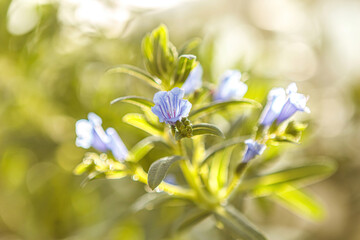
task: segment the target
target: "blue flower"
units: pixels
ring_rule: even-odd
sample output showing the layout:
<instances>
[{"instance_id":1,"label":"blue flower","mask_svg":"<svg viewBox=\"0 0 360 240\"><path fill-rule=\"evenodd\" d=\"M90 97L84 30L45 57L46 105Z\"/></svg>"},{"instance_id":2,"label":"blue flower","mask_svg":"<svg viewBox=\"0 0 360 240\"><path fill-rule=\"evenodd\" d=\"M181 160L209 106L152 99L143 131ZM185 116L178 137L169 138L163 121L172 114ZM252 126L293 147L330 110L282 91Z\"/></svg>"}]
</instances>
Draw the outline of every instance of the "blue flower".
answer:
<instances>
[{"instance_id":1,"label":"blue flower","mask_svg":"<svg viewBox=\"0 0 360 240\"><path fill-rule=\"evenodd\" d=\"M117 160L121 161L127 158L128 152L124 144L119 136L116 131L112 128L108 128L105 132L101 125L102 121L100 117L94 113L88 113L88 120L84 119L78 120L76 123L76 136L77 134L76 142L76 146L81 147L87 149L92 147L101 152L111 151Z\"/></svg>"},{"instance_id":2,"label":"blue flower","mask_svg":"<svg viewBox=\"0 0 360 240\"><path fill-rule=\"evenodd\" d=\"M288 94L287 99L277 119L277 124L279 124L283 122L289 118L293 115L298 111L300 111L310 113L310 109L306 106L307 100L308 102L308 97L302 94L298 93L297 92L297 88L295 83L293 83L288 86L287 93Z\"/></svg>"},{"instance_id":3,"label":"blue flower","mask_svg":"<svg viewBox=\"0 0 360 240\"><path fill-rule=\"evenodd\" d=\"M188 100L181 99L184 97L184 90L176 87L169 91L161 91L156 93L153 100L155 104L155 106L151 108L152 112L159 117L159 121L174 125L175 123L183 118L188 116L192 105Z\"/></svg>"},{"instance_id":4,"label":"blue flower","mask_svg":"<svg viewBox=\"0 0 360 240\"><path fill-rule=\"evenodd\" d=\"M260 125L266 126L270 126L275 120L279 115L285 103L286 99L286 94L284 89L282 88L274 88L269 92L266 106L264 108L259 121Z\"/></svg>"},{"instance_id":5,"label":"blue flower","mask_svg":"<svg viewBox=\"0 0 360 240\"><path fill-rule=\"evenodd\" d=\"M301 111L310 112L309 108L306 107L306 103L308 98L301 94L297 93L297 87L295 83L291 83L286 90L282 88L274 88L269 92L268 97L267 103L260 117L259 124L265 126L270 126L276 119L276 123L279 124L286 120L290 117L297 111Z\"/></svg>"},{"instance_id":6,"label":"blue flower","mask_svg":"<svg viewBox=\"0 0 360 240\"><path fill-rule=\"evenodd\" d=\"M248 139L244 142L247 146L245 153L243 157L242 162L247 163L252 159L256 157L257 155L261 155L263 153L266 148L266 146L257 142L252 139Z\"/></svg>"},{"instance_id":7,"label":"blue flower","mask_svg":"<svg viewBox=\"0 0 360 240\"><path fill-rule=\"evenodd\" d=\"M240 71L236 70L229 70L225 72L221 78L221 81L219 86L217 90L215 91L214 98L215 101L226 101L234 99L234 100L238 100L242 98L245 94L247 92L248 88L246 84L240 81L241 77L241 75Z\"/></svg>"},{"instance_id":8,"label":"blue flower","mask_svg":"<svg viewBox=\"0 0 360 240\"><path fill-rule=\"evenodd\" d=\"M202 85L202 79L203 71L202 67L199 63L190 73L184 83L181 88L185 91L185 95L191 94L192 93L196 90L200 88Z\"/></svg>"}]
</instances>

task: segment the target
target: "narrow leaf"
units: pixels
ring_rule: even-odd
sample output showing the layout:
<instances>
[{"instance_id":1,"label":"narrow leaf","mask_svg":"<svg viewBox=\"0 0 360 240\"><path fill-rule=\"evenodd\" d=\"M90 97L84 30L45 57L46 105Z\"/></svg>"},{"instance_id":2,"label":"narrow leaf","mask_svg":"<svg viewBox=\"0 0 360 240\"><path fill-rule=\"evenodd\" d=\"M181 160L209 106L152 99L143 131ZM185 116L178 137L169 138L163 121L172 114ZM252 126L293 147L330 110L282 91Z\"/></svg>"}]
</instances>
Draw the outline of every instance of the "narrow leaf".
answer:
<instances>
[{"instance_id":1,"label":"narrow leaf","mask_svg":"<svg viewBox=\"0 0 360 240\"><path fill-rule=\"evenodd\" d=\"M107 74L118 73L125 73L135 77L143 81L157 89L161 90L161 85L160 87L161 82L162 81L157 78L155 78L151 76L147 73L141 69L134 66L128 65L121 65L110 69L106 72Z\"/></svg>"},{"instance_id":2,"label":"narrow leaf","mask_svg":"<svg viewBox=\"0 0 360 240\"><path fill-rule=\"evenodd\" d=\"M111 101L111 105L112 104L119 102L124 102L132 104L140 107L144 109L145 110L151 110L151 106L152 108L155 104L150 100L146 98L137 96L127 96L123 97L117 98Z\"/></svg>"},{"instance_id":3,"label":"narrow leaf","mask_svg":"<svg viewBox=\"0 0 360 240\"><path fill-rule=\"evenodd\" d=\"M197 224L206 219L211 213L211 212L204 210L200 209L196 207L186 211L183 215L179 217L175 223L173 224L172 231L173 233L183 231L195 226Z\"/></svg>"},{"instance_id":4,"label":"narrow leaf","mask_svg":"<svg viewBox=\"0 0 360 240\"><path fill-rule=\"evenodd\" d=\"M266 240L266 237L241 213L235 208L231 206L227 206L229 207L218 209L215 213L215 215L216 219L220 221L224 226L227 229L234 235L237 237L235 238L240 238L244 240Z\"/></svg>"},{"instance_id":5,"label":"narrow leaf","mask_svg":"<svg viewBox=\"0 0 360 240\"><path fill-rule=\"evenodd\" d=\"M285 187L290 183L294 185L302 187L322 180L328 177L333 174L336 170L336 166L334 162L327 161L329 162L314 163L309 165L305 165L283 170L252 178L248 179L244 179L242 183L239 187L239 191L247 191L251 190L255 196L263 196L268 195L272 193L280 190L285 183ZM285 190L288 188L283 188Z\"/></svg>"},{"instance_id":6,"label":"narrow leaf","mask_svg":"<svg viewBox=\"0 0 360 240\"><path fill-rule=\"evenodd\" d=\"M194 119L199 118L205 115L212 113L216 111L222 110L226 107L230 106L247 104L252 105L258 108L262 107L261 106L261 104L253 100L249 99L243 99L241 100L236 100L220 102L214 102L207 105L201 108L194 110L189 114L189 118Z\"/></svg>"},{"instance_id":7,"label":"narrow leaf","mask_svg":"<svg viewBox=\"0 0 360 240\"><path fill-rule=\"evenodd\" d=\"M191 39L184 44L180 49L179 53L180 55L187 54L191 53L191 51L199 46L201 42L201 39L199 38L194 38L192 39Z\"/></svg>"},{"instance_id":8,"label":"narrow leaf","mask_svg":"<svg viewBox=\"0 0 360 240\"><path fill-rule=\"evenodd\" d=\"M192 55L181 55L179 58L177 66L174 77L174 82L177 83L184 83L191 71L196 65L196 56Z\"/></svg>"},{"instance_id":9,"label":"narrow leaf","mask_svg":"<svg viewBox=\"0 0 360 240\"><path fill-rule=\"evenodd\" d=\"M145 194L140 197L132 204L130 208L133 212L137 212L142 210L145 209L152 209L156 206L160 204L169 200L173 199L174 198L170 195L166 193L154 193L150 192Z\"/></svg>"},{"instance_id":10,"label":"narrow leaf","mask_svg":"<svg viewBox=\"0 0 360 240\"><path fill-rule=\"evenodd\" d=\"M168 156L170 157L165 157L160 159L156 161L150 166L148 174L148 184L151 189L155 189L162 181L165 177L168 170L173 163L179 160L183 159L183 157L181 156Z\"/></svg>"},{"instance_id":11,"label":"narrow leaf","mask_svg":"<svg viewBox=\"0 0 360 240\"><path fill-rule=\"evenodd\" d=\"M293 190L285 192L275 192L270 198L284 207L300 216L304 217L310 220L317 221L322 220L325 215L325 211L321 203L320 203L314 198L309 194L302 190L289 186Z\"/></svg>"},{"instance_id":12,"label":"narrow leaf","mask_svg":"<svg viewBox=\"0 0 360 240\"><path fill-rule=\"evenodd\" d=\"M168 146L164 139L161 137L155 136L151 136L145 138L140 141L130 150L131 156L130 160L134 162L138 162L139 161L154 147L154 143L156 142L160 142Z\"/></svg>"},{"instance_id":13,"label":"narrow leaf","mask_svg":"<svg viewBox=\"0 0 360 240\"><path fill-rule=\"evenodd\" d=\"M123 117L123 122L127 123L144 131L152 135L157 136L162 136L162 132L158 129L153 126L147 122L145 118L142 114L130 113Z\"/></svg>"},{"instance_id":14,"label":"narrow leaf","mask_svg":"<svg viewBox=\"0 0 360 240\"><path fill-rule=\"evenodd\" d=\"M218 152L223 150L229 147L233 146L237 144L243 143L243 142L250 137L247 136L245 137L239 137L230 139L214 145L207 149L205 153L205 156L200 165L201 166L202 166L213 156Z\"/></svg>"},{"instance_id":15,"label":"narrow leaf","mask_svg":"<svg viewBox=\"0 0 360 240\"><path fill-rule=\"evenodd\" d=\"M205 123L200 123L202 124L196 124L192 126L193 132L193 136L200 135L213 135L218 136L224 138L224 134L223 133L219 128L214 125Z\"/></svg>"}]
</instances>

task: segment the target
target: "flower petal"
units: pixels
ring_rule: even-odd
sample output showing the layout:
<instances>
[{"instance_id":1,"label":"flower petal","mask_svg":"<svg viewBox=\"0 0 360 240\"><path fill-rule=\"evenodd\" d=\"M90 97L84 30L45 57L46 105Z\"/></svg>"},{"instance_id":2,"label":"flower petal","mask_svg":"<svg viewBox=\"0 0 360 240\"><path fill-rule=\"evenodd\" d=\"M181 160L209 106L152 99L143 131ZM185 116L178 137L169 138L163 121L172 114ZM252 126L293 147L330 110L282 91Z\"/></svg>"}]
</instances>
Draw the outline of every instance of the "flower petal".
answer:
<instances>
[{"instance_id":1,"label":"flower petal","mask_svg":"<svg viewBox=\"0 0 360 240\"><path fill-rule=\"evenodd\" d=\"M126 147L118 134L115 129L111 128L109 128L106 130L106 134L109 136L110 140L107 146L112 152L114 156L118 161L122 161L126 159L128 156L128 151Z\"/></svg>"}]
</instances>

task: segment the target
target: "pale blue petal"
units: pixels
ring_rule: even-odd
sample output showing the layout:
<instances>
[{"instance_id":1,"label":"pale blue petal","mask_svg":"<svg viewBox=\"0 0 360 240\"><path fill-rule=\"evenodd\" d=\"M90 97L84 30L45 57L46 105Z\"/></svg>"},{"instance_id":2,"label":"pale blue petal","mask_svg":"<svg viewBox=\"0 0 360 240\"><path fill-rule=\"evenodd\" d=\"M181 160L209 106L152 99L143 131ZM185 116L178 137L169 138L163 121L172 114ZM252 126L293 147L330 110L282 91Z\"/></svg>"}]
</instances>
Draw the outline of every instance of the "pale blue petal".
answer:
<instances>
[{"instance_id":1,"label":"pale blue petal","mask_svg":"<svg viewBox=\"0 0 360 240\"><path fill-rule=\"evenodd\" d=\"M247 139L245 142L246 146L247 145L244 156L242 161L246 163L257 156L262 154L266 148L266 145L258 143L252 139Z\"/></svg>"},{"instance_id":2,"label":"pale blue petal","mask_svg":"<svg viewBox=\"0 0 360 240\"><path fill-rule=\"evenodd\" d=\"M259 119L259 123L264 126L270 126L275 120L279 115L286 101L286 94L284 89L282 88L273 88L269 93L267 98L268 98L267 104L264 108L262 113Z\"/></svg>"},{"instance_id":3,"label":"pale blue petal","mask_svg":"<svg viewBox=\"0 0 360 240\"><path fill-rule=\"evenodd\" d=\"M76 142L76 146L81 147L87 149L90 147L93 139L93 129L92 124L87 120L83 119L76 121L76 136L77 134Z\"/></svg>"},{"instance_id":4,"label":"pale blue petal","mask_svg":"<svg viewBox=\"0 0 360 240\"><path fill-rule=\"evenodd\" d=\"M298 111L304 111L309 112L310 110L306 105L308 99L305 95L297 93L293 93L289 95L288 99L285 104L281 111L277 120L278 125L279 124L285 121L291 117Z\"/></svg>"},{"instance_id":5,"label":"pale blue petal","mask_svg":"<svg viewBox=\"0 0 360 240\"><path fill-rule=\"evenodd\" d=\"M124 161L128 156L128 151L126 147L118 134L115 129L111 128L109 128L106 130L106 134L109 136L110 140L108 144L108 148L113 154L115 158L119 161Z\"/></svg>"},{"instance_id":6,"label":"pale blue petal","mask_svg":"<svg viewBox=\"0 0 360 240\"><path fill-rule=\"evenodd\" d=\"M184 96L184 90L179 88L175 88L168 92L161 91L155 94L154 98L155 106L151 108L152 112L159 117L159 122L164 122L164 121L168 124L173 124L177 121L184 117L188 116L190 110L188 105L185 107L182 106L187 103L190 104L191 109L191 104L186 100L182 99Z\"/></svg>"},{"instance_id":7,"label":"pale blue petal","mask_svg":"<svg viewBox=\"0 0 360 240\"><path fill-rule=\"evenodd\" d=\"M154 96L153 101L156 105L157 104L161 103L162 99L166 96L167 96L167 92L165 91L161 91L157 92Z\"/></svg>"},{"instance_id":8,"label":"pale blue petal","mask_svg":"<svg viewBox=\"0 0 360 240\"><path fill-rule=\"evenodd\" d=\"M202 81L203 69L200 63L190 72L190 73L186 80L182 86L182 88L185 92L185 95L188 95L192 93L196 90L202 87Z\"/></svg>"},{"instance_id":9,"label":"pale blue petal","mask_svg":"<svg viewBox=\"0 0 360 240\"><path fill-rule=\"evenodd\" d=\"M92 112L91 111L88 115L88 118L91 124L93 124L95 126L101 125L102 123L102 119L96 114Z\"/></svg>"},{"instance_id":10,"label":"pale blue petal","mask_svg":"<svg viewBox=\"0 0 360 240\"><path fill-rule=\"evenodd\" d=\"M159 117L159 121L161 122L165 122L164 121L166 117L164 113L162 111L160 107L161 106L156 105L153 107L151 107L151 111L157 116Z\"/></svg>"},{"instance_id":11,"label":"pale blue petal","mask_svg":"<svg viewBox=\"0 0 360 240\"><path fill-rule=\"evenodd\" d=\"M214 96L214 100L217 101L227 101L233 99L240 99L244 96L247 91L247 87L248 88L246 84L240 81L241 77L241 75L240 71L236 70L229 70L225 72L221 78L220 84L217 90L215 91Z\"/></svg>"}]
</instances>

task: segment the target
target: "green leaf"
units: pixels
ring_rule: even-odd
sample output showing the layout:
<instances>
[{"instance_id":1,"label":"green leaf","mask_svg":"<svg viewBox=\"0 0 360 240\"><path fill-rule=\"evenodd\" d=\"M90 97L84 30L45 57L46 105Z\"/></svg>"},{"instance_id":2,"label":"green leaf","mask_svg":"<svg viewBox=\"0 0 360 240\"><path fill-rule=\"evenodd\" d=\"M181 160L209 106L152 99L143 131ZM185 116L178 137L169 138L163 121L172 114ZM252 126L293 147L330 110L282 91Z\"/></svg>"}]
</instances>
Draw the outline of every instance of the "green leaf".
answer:
<instances>
[{"instance_id":1,"label":"green leaf","mask_svg":"<svg viewBox=\"0 0 360 240\"><path fill-rule=\"evenodd\" d=\"M204 220L209 216L210 216L211 212L197 208L198 207L194 207L191 209L186 211L183 215L179 217L173 225L171 231L174 233L183 231L195 226L197 224Z\"/></svg>"},{"instance_id":2,"label":"green leaf","mask_svg":"<svg viewBox=\"0 0 360 240\"><path fill-rule=\"evenodd\" d=\"M173 199L173 196L170 195L166 193L155 193L151 192L143 195L136 200L135 203L132 204L130 208L133 212L137 212L142 210L145 209L152 209L156 206L169 200Z\"/></svg>"},{"instance_id":3,"label":"green leaf","mask_svg":"<svg viewBox=\"0 0 360 240\"><path fill-rule=\"evenodd\" d=\"M334 162L326 161L328 162L314 163L310 165L305 165L283 170L252 178L248 179L244 179L242 183L239 187L239 191L252 191L255 196L265 196L271 194L275 191L280 191L282 188L285 192L289 183L298 186L305 186L322 180L328 177L333 174L336 170L336 165Z\"/></svg>"},{"instance_id":4,"label":"green leaf","mask_svg":"<svg viewBox=\"0 0 360 240\"><path fill-rule=\"evenodd\" d=\"M282 192L276 192L272 195L270 197L272 200L278 203L284 207L298 215L313 221L318 221L323 219L325 215L325 211L321 203L316 200L308 193L302 190L293 187L289 185L290 191Z\"/></svg>"},{"instance_id":5,"label":"green leaf","mask_svg":"<svg viewBox=\"0 0 360 240\"><path fill-rule=\"evenodd\" d=\"M198 124L192 125L192 132L193 136L200 135L213 135L218 136L224 138L225 138L224 134L223 133L217 126L210 124L204 123L200 123L202 124Z\"/></svg>"},{"instance_id":6,"label":"green leaf","mask_svg":"<svg viewBox=\"0 0 360 240\"><path fill-rule=\"evenodd\" d=\"M234 138L224 141L212 146L206 150L204 159L202 161L200 165L201 166L202 166L207 162L208 162L210 158L216 154L216 153L234 145L242 143L247 139L250 138L247 136L245 137L238 137Z\"/></svg>"},{"instance_id":7,"label":"green leaf","mask_svg":"<svg viewBox=\"0 0 360 240\"><path fill-rule=\"evenodd\" d=\"M191 51L199 46L201 42L201 39L199 38L193 38L188 41L180 48L179 55L187 54L191 53Z\"/></svg>"},{"instance_id":8,"label":"green leaf","mask_svg":"<svg viewBox=\"0 0 360 240\"><path fill-rule=\"evenodd\" d=\"M205 115L207 115L216 111L222 110L226 107L236 105L250 104L258 108L262 107L261 106L261 104L253 100L249 99L244 99L240 100L236 100L220 102L213 102L205 106L198 109L196 109L190 112L189 117L189 118L194 119L200 118L201 117Z\"/></svg>"},{"instance_id":9,"label":"green leaf","mask_svg":"<svg viewBox=\"0 0 360 240\"><path fill-rule=\"evenodd\" d=\"M225 208L220 208L215 212L215 216L217 220L221 222L225 228L231 232L236 238L240 238L244 240L266 240L266 237L241 213L237 209L232 206L229 206Z\"/></svg>"},{"instance_id":10,"label":"green leaf","mask_svg":"<svg viewBox=\"0 0 360 240\"><path fill-rule=\"evenodd\" d=\"M124 102L132 104L140 107L144 109L144 110L148 110L151 111L151 106L152 108L155 104L150 100L146 98L137 96L127 96L123 97L117 98L111 101L111 105L112 104L119 102Z\"/></svg>"},{"instance_id":11,"label":"green leaf","mask_svg":"<svg viewBox=\"0 0 360 240\"><path fill-rule=\"evenodd\" d=\"M175 72L174 78L174 82L175 84L179 83L180 84L184 83L191 71L196 65L197 64L196 60L196 56L192 55L181 55L179 58L177 66Z\"/></svg>"},{"instance_id":12,"label":"green leaf","mask_svg":"<svg viewBox=\"0 0 360 240\"><path fill-rule=\"evenodd\" d=\"M150 167L148 173L148 184L151 189L155 189L162 181L165 177L168 170L173 163L179 160L183 159L183 157L181 156L168 156L170 157L165 157L158 160L153 163Z\"/></svg>"},{"instance_id":13,"label":"green leaf","mask_svg":"<svg viewBox=\"0 0 360 240\"><path fill-rule=\"evenodd\" d=\"M170 42L169 42L167 29L165 25L161 25L154 30L143 39L142 48L144 55L145 59L145 63L148 71L152 74L162 79L169 79L170 73L173 69L175 59L177 55L176 50Z\"/></svg>"},{"instance_id":14,"label":"green leaf","mask_svg":"<svg viewBox=\"0 0 360 240\"><path fill-rule=\"evenodd\" d=\"M139 142L131 149L130 153L131 157L129 160L133 162L137 162L141 160L154 146L153 142L159 141L164 142L164 140L160 137L155 136L151 136L144 139Z\"/></svg>"},{"instance_id":15,"label":"green leaf","mask_svg":"<svg viewBox=\"0 0 360 240\"><path fill-rule=\"evenodd\" d=\"M163 134L160 130L156 128L147 122L145 118L142 114L133 113L129 113L123 117L123 122L127 123L144 131L152 135L157 136L162 136Z\"/></svg>"},{"instance_id":16,"label":"green leaf","mask_svg":"<svg viewBox=\"0 0 360 240\"><path fill-rule=\"evenodd\" d=\"M141 80L142 80L153 87L159 90L161 90L161 80L158 79L153 77L141 69L134 66L128 65L120 65L118 66L110 69L105 73L109 74L118 73L125 73L135 77Z\"/></svg>"}]
</instances>

